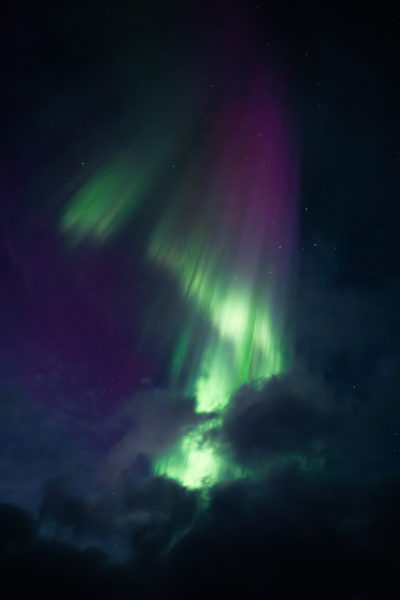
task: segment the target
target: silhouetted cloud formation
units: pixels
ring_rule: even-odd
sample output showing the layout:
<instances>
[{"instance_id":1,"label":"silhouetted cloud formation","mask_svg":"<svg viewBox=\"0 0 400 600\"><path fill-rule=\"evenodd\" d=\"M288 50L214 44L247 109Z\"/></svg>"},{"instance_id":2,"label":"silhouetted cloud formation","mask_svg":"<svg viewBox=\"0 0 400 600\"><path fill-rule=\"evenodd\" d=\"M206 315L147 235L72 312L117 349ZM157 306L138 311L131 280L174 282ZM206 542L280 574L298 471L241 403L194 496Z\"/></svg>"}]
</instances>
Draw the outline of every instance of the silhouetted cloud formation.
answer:
<instances>
[{"instance_id":1,"label":"silhouetted cloud formation","mask_svg":"<svg viewBox=\"0 0 400 600\"><path fill-rule=\"evenodd\" d=\"M248 385L238 390L234 396L224 423L224 435L233 448L236 457L243 462L264 461L270 457L284 454L322 452L326 445L328 436L337 425L339 417L333 409L328 407L320 398L305 397L296 391L296 385L287 378L273 378L260 389Z\"/></svg>"}]
</instances>

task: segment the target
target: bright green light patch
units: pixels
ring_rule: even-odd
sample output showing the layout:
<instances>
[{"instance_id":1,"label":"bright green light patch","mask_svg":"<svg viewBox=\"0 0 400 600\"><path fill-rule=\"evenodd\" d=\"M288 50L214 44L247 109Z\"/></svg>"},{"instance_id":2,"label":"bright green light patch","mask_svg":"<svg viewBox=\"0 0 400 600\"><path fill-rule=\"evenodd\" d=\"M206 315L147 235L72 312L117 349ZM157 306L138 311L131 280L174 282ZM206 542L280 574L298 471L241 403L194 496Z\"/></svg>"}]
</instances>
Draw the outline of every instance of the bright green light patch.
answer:
<instances>
[{"instance_id":1,"label":"bright green light patch","mask_svg":"<svg viewBox=\"0 0 400 600\"><path fill-rule=\"evenodd\" d=\"M236 466L223 455L217 443L213 443L208 433L214 428L221 427L221 418L214 418L198 426L186 435L162 457L156 460L154 464L154 472L160 476L165 476L175 480L185 487L192 489L206 488L214 485L222 479L235 479L245 476L246 472L243 468Z\"/></svg>"},{"instance_id":2,"label":"bright green light patch","mask_svg":"<svg viewBox=\"0 0 400 600\"><path fill-rule=\"evenodd\" d=\"M103 242L130 217L141 200L144 181L134 177L126 165L121 162L115 162L91 176L81 188L70 199L62 216L61 229L65 234L70 234L76 243L87 237L97 242Z\"/></svg>"},{"instance_id":3,"label":"bright green light patch","mask_svg":"<svg viewBox=\"0 0 400 600\"><path fill-rule=\"evenodd\" d=\"M179 482L184 486L192 489L214 485L217 482L220 469L220 460L218 454L212 446L206 436L207 432L213 427L217 426L218 422L214 419L198 426L182 438L167 454L160 458L155 463L154 468L156 475L164 475Z\"/></svg>"}]
</instances>

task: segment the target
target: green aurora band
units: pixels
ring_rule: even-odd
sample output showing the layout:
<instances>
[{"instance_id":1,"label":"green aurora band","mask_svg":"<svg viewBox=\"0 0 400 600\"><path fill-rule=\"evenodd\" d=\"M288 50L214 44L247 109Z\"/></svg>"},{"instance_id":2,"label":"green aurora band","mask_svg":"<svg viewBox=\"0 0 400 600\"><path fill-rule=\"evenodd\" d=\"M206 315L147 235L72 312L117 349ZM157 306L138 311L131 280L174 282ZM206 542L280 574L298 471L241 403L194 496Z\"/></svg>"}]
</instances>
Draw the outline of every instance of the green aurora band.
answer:
<instances>
[{"instance_id":1,"label":"green aurora band","mask_svg":"<svg viewBox=\"0 0 400 600\"><path fill-rule=\"evenodd\" d=\"M191 316L183 321L170 366L170 382L196 400L196 412L210 414L210 420L189 432L153 464L155 473L172 478L189 488L206 488L220 481L255 476L260 472L260 468L246 469L237 465L220 442L216 441L233 393L245 383L260 384L273 376L283 373L286 368L285 314L288 277L295 216L292 206L297 192L295 171L286 130L286 123L277 104L269 100L261 101L257 91L253 104L252 97L222 116L218 115L211 139L206 142L206 148L189 171L173 202L167 207L149 241L148 258L172 275L177 282L182 296L191 307ZM268 465L259 467L265 471Z\"/></svg>"},{"instance_id":2,"label":"green aurora band","mask_svg":"<svg viewBox=\"0 0 400 600\"><path fill-rule=\"evenodd\" d=\"M225 409L233 392L246 382L264 380L283 371L284 366L280 338L273 330L268 311L267 298L260 290L254 290L249 282L239 280L237 275L222 277L215 257L211 257L206 243L203 252L198 248L183 253L181 244L172 236L169 245L158 230L152 238L149 249L149 257L170 271L178 278L183 294L192 301L196 310L210 322L210 332L200 352L200 356L185 383L184 390L187 395L196 396L196 411L200 413L212 413L217 415L205 423L195 428L174 445L167 454L155 461L154 468L156 474L172 478L189 488L210 487L220 480L241 478L252 473L235 464L213 438L212 432L220 427ZM182 333L172 360L171 379L178 383L185 366L186 351L196 342L190 322Z\"/></svg>"},{"instance_id":3,"label":"green aurora band","mask_svg":"<svg viewBox=\"0 0 400 600\"><path fill-rule=\"evenodd\" d=\"M134 178L131 171L123 160L118 160L111 163L93 174L88 179L71 197L63 213L61 223L61 229L64 234L69 234L72 240L76 243L88 238L98 243L104 242L120 227L130 218L140 203L145 185L144 178Z\"/></svg>"},{"instance_id":4,"label":"green aurora band","mask_svg":"<svg viewBox=\"0 0 400 600\"><path fill-rule=\"evenodd\" d=\"M222 410L226 405L232 392L245 383L281 373L283 369L283 361L279 336L273 330L268 311L266 289L263 293L253 289L251 282L239 281L239 275L221 276L222 270L214 256L210 254L207 243L204 249L191 245L190 251L183 251L182 244L171 236L170 244L158 230L151 240L149 252L151 258L168 269L178 277L181 291L209 321L213 330L202 354L200 362L186 387L186 392L196 396L198 412L212 412ZM190 331L184 331L173 358L172 377L178 379L185 360L185 350L190 342Z\"/></svg>"}]
</instances>

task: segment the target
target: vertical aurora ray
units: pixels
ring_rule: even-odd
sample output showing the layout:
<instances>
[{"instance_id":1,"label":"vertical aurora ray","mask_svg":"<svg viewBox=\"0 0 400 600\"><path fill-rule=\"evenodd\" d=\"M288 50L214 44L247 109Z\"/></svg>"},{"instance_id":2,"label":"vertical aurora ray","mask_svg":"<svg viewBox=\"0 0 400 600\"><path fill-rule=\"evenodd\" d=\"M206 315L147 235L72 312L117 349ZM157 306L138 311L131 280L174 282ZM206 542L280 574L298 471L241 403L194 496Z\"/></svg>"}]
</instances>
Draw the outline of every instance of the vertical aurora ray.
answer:
<instances>
[{"instance_id":1,"label":"vertical aurora ray","mask_svg":"<svg viewBox=\"0 0 400 600\"><path fill-rule=\"evenodd\" d=\"M140 201L144 186L143 178L135 178L126 164L121 161L116 161L96 172L73 194L63 212L60 226L63 234L69 234L74 241L78 242L85 238L89 238L99 243L104 241L125 221L133 214Z\"/></svg>"},{"instance_id":2,"label":"vertical aurora ray","mask_svg":"<svg viewBox=\"0 0 400 600\"><path fill-rule=\"evenodd\" d=\"M174 136L170 134L168 142L160 143L149 142L149 148L144 147L139 149L138 141L134 149L130 148L126 150L117 157L105 163L102 167L95 170L83 182L76 179L75 189L69 194L68 200L61 213L59 225L60 231L74 244L87 240L96 244L101 244L107 241L129 223L146 198L150 188L162 173L165 166L166 158L173 149L175 142Z\"/></svg>"},{"instance_id":3,"label":"vertical aurora ray","mask_svg":"<svg viewBox=\"0 0 400 600\"><path fill-rule=\"evenodd\" d=\"M223 103L223 109L215 115L210 135L182 183L175 200L160 220L149 242L148 258L175 276L183 296L193 308L189 323L182 323L182 332L171 362L171 382L184 387L186 393L196 397L196 410L201 413L216 413L217 417L211 419L212 427L218 428L233 391L245 383L264 380L285 370L286 344L284 329L288 278L295 231L295 204L297 193L297 168L289 133L289 120L281 100L265 92L266 85L257 83L247 97ZM224 478L241 477L245 474L230 462L213 442L210 431L202 426L189 433L154 464L155 472L176 479L189 488L210 485ZM208 332L199 336L193 323L197 320L208 323Z\"/></svg>"}]
</instances>

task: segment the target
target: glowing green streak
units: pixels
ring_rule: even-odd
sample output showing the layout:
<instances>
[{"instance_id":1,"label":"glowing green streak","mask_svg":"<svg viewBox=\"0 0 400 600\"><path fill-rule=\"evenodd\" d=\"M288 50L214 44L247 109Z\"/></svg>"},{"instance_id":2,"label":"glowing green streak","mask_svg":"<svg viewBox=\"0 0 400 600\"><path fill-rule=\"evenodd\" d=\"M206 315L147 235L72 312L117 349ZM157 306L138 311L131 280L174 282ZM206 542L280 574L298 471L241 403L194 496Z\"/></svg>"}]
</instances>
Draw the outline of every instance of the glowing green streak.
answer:
<instances>
[{"instance_id":1,"label":"glowing green streak","mask_svg":"<svg viewBox=\"0 0 400 600\"><path fill-rule=\"evenodd\" d=\"M81 188L72 196L65 209L61 221L61 230L65 233L71 235L74 241L78 242L88 237L97 242L103 242L132 215L141 200L144 186L144 179L134 178L127 166L121 161L117 161L91 176Z\"/></svg>"},{"instance_id":2,"label":"glowing green streak","mask_svg":"<svg viewBox=\"0 0 400 600\"><path fill-rule=\"evenodd\" d=\"M166 218L155 232L149 245L149 257L175 275L178 279L182 292L210 322L211 331L199 349L199 358L186 385L186 393L196 395L196 411L202 413L221 412L227 404L234 390L249 381L264 379L280 373L284 368L279 333L273 330L268 311L268 296L266 286L257 285L256 269L245 271L235 264L225 272L222 265L230 262L223 247L216 247L204 238L204 232L199 229L192 234L187 248L174 233ZM157 474L172 478L189 488L203 488L213 485L222 479L234 479L251 474L233 463L206 433L210 427L218 428L223 420L221 416L196 428L184 437L162 457L155 461L154 469ZM196 343L192 326L186 325L176 347L171 366L171 375L178 380L184 366L187 350L191 344Z\"/></svg>"},{"instance_id":3,"label":"glowing green streak","mask_svg":"<svg viewBox=\"0 0 400 600\"><path fill-rule=\"evenodd\" d=\"M187 393L196 393L198 412L210 412L221 409L228 403L230 394L238 387L246 382L272 376L282 371L283 365L279 335L273 331L268 313L268 298L266 289L258 289L249 276L244 276L238 269L239 276L225 274L218 261L218 251L213 252L205 243L201 245L195 234L193 243L185 250L179 242L166 239L167 233L164 229L159 229L153 237L148 251L151 258L171 271L178 277L183 292L209 319L214 331L205 346L198 367L187 387ZM173 361L173 374L179 375L185 358L183 347L188 345L187 340L179 342Z\"/></svg>"}]
</instances>

